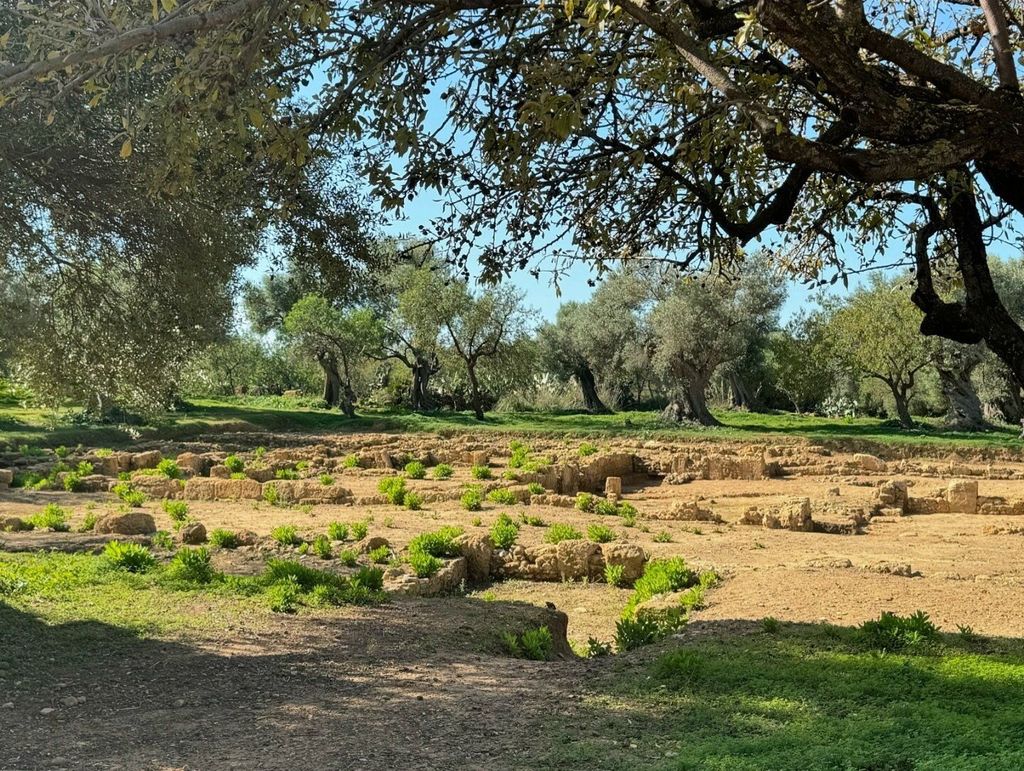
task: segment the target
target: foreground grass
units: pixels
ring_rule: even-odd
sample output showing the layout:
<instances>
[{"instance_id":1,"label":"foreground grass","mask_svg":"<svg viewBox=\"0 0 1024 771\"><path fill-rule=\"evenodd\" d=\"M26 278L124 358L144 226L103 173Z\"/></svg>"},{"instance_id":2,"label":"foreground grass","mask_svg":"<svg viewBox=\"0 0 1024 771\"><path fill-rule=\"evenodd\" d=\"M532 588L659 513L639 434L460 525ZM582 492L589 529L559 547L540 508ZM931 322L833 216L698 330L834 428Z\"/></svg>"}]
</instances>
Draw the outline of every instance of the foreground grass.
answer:
<instances>
[{"instance_id":1,"label":"foreground grass","mask_svg":"<svg viewBox=\"0 0 1024 771\"><path fill-rule=\"evenodd\" d=\"M438 433L447 435L484 432L588 438L634 437L648 439L769 440L776 437L804 437L822 443L859 441L867 444L895 445L958 446L978 449L1019 448L1018 430L1006 427L974 433L945 430L936 420L922 419L917 429L905 430L875 418L833 419L787 413L751 413L736 411L715 411L722 427L672 426L661 422L657 412L623 412L610 415L594 415L574 413L491 413L480 423L469 412L420 414L400 411L364 411L352 420L333 410L320 409L280 397L196 399L181 409L144 425L122 426L73 423L69 412L51 412L28 406L12 398L0 399L0 444L58 446L62 444L120 447L139 439L187 439L206 433L258 431L328 433L363 432Z\"/></svg>"},{"instance_id":2,"label":"foreground grass","mask_svg":"<svg viewBox=\"0 0 1024 771\"><path fill-rule=\"evenodd\" d=\"M862 769L902 771L929 769L1018 769L1024 767L1024 645L1019 641L962 640L951 637L908 654L884 654L858 645L856 631L825 627L783 627L781 632L754 634L689 644L667 653L638 671L636 664L622 663L616 672L595 685L570 727L554 729L554 748L542 768L587 767L606 769Z\"/></svg>"}]
</instances>

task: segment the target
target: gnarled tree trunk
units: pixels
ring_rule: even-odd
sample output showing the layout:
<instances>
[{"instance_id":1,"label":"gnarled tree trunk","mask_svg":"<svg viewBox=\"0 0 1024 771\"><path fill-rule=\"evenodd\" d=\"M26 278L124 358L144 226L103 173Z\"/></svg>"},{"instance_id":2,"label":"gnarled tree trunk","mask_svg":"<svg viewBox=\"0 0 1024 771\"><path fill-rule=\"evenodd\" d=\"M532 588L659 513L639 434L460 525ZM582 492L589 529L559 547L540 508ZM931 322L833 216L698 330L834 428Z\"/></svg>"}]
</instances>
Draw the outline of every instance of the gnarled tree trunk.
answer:
<instances>
[{"instance_id":1,"label":"gnarled tree trunk","mask_svg":"<svg viewBox=\"0 0 1024 771\"><path fill-rule=\"evenodd\" d=\"M596 379L591 369L586 365L582 365L575 371L575 376L580 386L584 400L585 406L588 412L598 414L607 414L612 411L603 403L598 394L596 384Z\"/></svg>"},{"instance_id":2,"label":"gnarled tree trunk","mask_svg":"<svg viewBox=\"0 0 1024 771\"><path fill-rule=\"evenodd\" d=\"M338 364L336 358L328 352L319 352L316 357L317 362L324 372L324 381L323 400L327 405L332 407L340 404L341 396L341 380L338 371Z\"/></svg>"}]
</instances>

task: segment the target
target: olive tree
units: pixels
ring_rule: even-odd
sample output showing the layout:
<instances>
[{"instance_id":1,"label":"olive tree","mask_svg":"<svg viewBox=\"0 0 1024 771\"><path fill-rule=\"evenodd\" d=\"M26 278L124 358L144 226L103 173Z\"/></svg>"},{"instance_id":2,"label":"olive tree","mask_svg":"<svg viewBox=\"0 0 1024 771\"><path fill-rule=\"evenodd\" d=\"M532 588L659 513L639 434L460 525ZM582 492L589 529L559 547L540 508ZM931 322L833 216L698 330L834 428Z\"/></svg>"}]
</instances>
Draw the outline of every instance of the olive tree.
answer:
<instances>
[{"instance_id":1,"label":"olive tree","mask_svg":"<svg viewBox=\"0 0 1024 771\"><path fill-rule=\"evenodd\" d=\"M910 300L904 284L889 282L876 275L862 287L853 292L847 300L835 310L829 322L827 336L838 356L851 368L863 376L881 381L891 392L900 424L908 429L915 426L908 407L909 393L914 386L917 374L932 363L935 349L918 332L921 314Z\"/></svg>"},{"instance_id":2,"label":"olive tree","mask_svg":"<svg viewBox=\"0 0 1024 771\"><path fill-rule=\"evenodd\" d=\"M470 391L470 404L478 421L484 419L484 402L479 373L481 366L490 360L501 356L504 350L513 347L525 334L529 316L524 304L524 297L522 293L508 286L486 288L478 293L471 292L465 284L453 282L446 286L442 296L433 298L433 306L442 320L444 340L464 366Z\"/></svg>"},{"instance_id":3,"label":"olive tree","mask_svg":"<svg viewBox=\"0 0 1024 771\"><path fill-rule=\"evenodd\" d=\"M356 394L353 385L355 367L359 359L378 349L383 335L383 327L369 308L338 309L320 295L310 294L299 300L291 309L283 321L283 330L290 340L301 349L313 356L324 374L323 400L330 406L338 406L349 418L355 415Z\"/></svg>"},{"instance_id":4,"label":"olive tree","mask_svg":"<svg viewBox=\"0 0 1024 771\"><path fill-rule=\"evenodd\" d=\"M654 360L672 382L675 395L664 415L674 420L689 417L704 425L715 425L719 423L708 408L706 392L713 375L722 366L738 359L746 353L750 340L775 325L779 308L784 298L780 282L772 276L759 259L751 258L737 280L717 275L701 282L689 277L677 278L670 282L651 314L651 325L656 348Z\"/></svg>"},{"instance_id":5,"label":"olive tree","mask_svg":"<svg viewBox=\"0 0 1024 771\"><path fill-rule=\"evenodd\" d=\"M788 398L797 413L813 408L827 396L833 385L835 374L832 357L824 338L825 320L821 314L798 314L782 328L771 333L768 339L766 350L767 361L775 388Z\"/></svg>"}]
</instances>

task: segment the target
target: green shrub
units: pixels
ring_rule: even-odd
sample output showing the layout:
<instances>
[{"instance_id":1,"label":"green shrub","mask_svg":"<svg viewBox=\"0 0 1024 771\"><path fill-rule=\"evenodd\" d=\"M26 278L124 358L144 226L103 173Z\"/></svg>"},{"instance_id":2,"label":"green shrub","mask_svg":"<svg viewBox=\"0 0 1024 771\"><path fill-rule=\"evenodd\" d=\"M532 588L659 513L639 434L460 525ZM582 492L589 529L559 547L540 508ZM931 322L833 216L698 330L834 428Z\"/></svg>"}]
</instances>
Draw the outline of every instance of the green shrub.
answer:
<instances>
[{"instance_id":1,"label":"green shrub","mask_svg":"<svg viewBox=\"0 0 1024 771\"><path fill-rule=\"evenodd\" d=\"M81 476L78 472L72 471L65 474L63 481L63 486L66 492L76 492L81 488L82 484Z\"/></svg>"},{"instance_id":2,"label":"green shrub","mask_svg":"<svg viewBox=\"0 0 1024 771\"><path fill-rule=\"evenodd\" d=\"M230 474L229 478L233 480L241 480L249 478L247 474L243 472L236 472Z\"/></svg>"},{"instance_id":3,"label":"green shrub","mask_svg":"<svg viewBox=\"0 0 1024 771\"><path fill-rule=\"evenodd\" d=\"M608 527L602 524L590 524L587 529L587 537L592 541L599 543L607 543L613 541L617 537L615 531Z\"/></svg>"},{"instance_id":4,"label":"green shrub","mask_svg":"<svg viewBox=\"0 0 1024 771\"><path fill-rule=\"evenodd\" d=\"M107 542L104 551L104 558L113 568L133 573L143 573L155 566L156 561L149 549L139 544L128 542L115 541Z\"/></svg>"},{"instance_id":5,"label":"green shrub","mask_svg":"<svg viewBox=\"0 0 1024 771\"><path fill-rule=\"evenodd\" d=\"M660 531L653 536L653 540L658 543L671 543L673 539L671 534L667 531Z\"/></svg>"},{"instance_id":6,"label":"green shrub","mask_svg":"<svg viewBox=\"0 0 1024 771\"><path fill-rule=\"evenodd\" d=\"M636 508L630 503L624 501L619 503L617 510L617 514L624 519L630 519L635 523L638 513Z\"/></svg>"},{"instance_id":7,"label":"green shrub","mask_svg":"<svg viewBox=\"0 0 1024 771\"><path fill-rule=\"evenodd\" d=\"M580 446L578 451L579 457L585 457L598 453L598 447L594 444L590 442L583 442Z\"/></svg>"},{"instance_id":8,"label":"green shrub","mask_svg":"<svg viewBox=\"0 0 1024 771\"><path fill-rule=\"evenodd\" d=\"M62 459L66 459L71 453L70 449L63 445L62 445L54 449L54 453L57 458Z\"/></svg>"},{"instance_id":9,"label":"green shrub","mask_svg":"<svg viewBox=\"0 0 1024 771\"><path fill-rule=\"evenodd\" d=\"M529 515L524 513L520 515L520 522L526 525L536 527L546 527L547 525L546 521L541 517L534 515Z\"/></svg>"},{"instance_id":10,"label":"green shrub","mask_svg":"<svg viewBox=\"0 0 1024 771\"><path fill-rule=\"evenodd\" d=\"M519 527L508 515L503 513L498 518L491 529L490 534L491 541L495 548L502 549L509 549L514 545L518 537L519 531Z\"/></svg>"},{"instance_id":11,"label":"green shrub","mask_svg":"<svg viewBox=\"0 0 1024 771\"><path fill-rule=\"evenodd\" d=\"M643 646L655 642L665 635L666 631L661 628L657 621L647 616L641 616L637 618L623 618L617 621L615 640L617 649L621 652L631 651Z\"/></svg>"},{"instance_id":12,"label":"green shrub","mask_svg":"<svg viewBox=\"0 0 1024 771\"><path fill-rule=\"evenodd\" d=\"M488 480L492 479L492 473L490 468L485 465L475 465L471 467L471 478L478 480Z\"/></svg>"},{"instance_id":13,"label":"green shrub","mask_svg":"<svg viewBox=\"0 0 1024 771\"><path fill-rule=\"evenodd\" d=\"M404 468L404 471L407 477L411 479L424 479L426 476L426 468L422 462L417 461L413 461L406 464Z\"/></svg>"},{"instance_id":14,"label":"green shrub","mask_svg":"<svg viewBox=\"0 0 1024 771\"><path fill-rule=\"evenodd\" d=\"M394 476L382 478L378 483L378 491L384 495L388 503L400 506L404 503L405 497L407 493L406 486L406 481L403 477Z\"/></svg>"},{"instance_id":15,"label":"green shrub","mask_svg":"<svg viewBox=\"0 0 1024 771\"><path fill-rule=\"evenodd\" d=\"M273 529L270 534L272 539L282 545L289 546L301 544L303 540L298 536L298 532L296 526L288 524L284 524Z\"/></svg>"},{"instance_id":16,"label":"green shrub","mask_svg":"<svg viewBox=\"0 0 1024 771\"><path fill-rule=\"evenodd\" d=\"M554 523L545 531L544 540L546 543L555 544L565 540L583 539L583 534L572 526L564 523Z\"/></svg>"},{"instance_id":17,"label":"green shrub","mask_svg":"<svg viewBox=\"0 0 1024 771\"><path fill-rule=\"evenodd\" d=\"M597 514L603 516L617 516L620 512L619 506L617 506L615 502L605 499L596 499L592 509Z\"/></svg>"},{"instance_id":18,"label":"green shrub","mask_svg":"<svg viewBox=\"0 0 1024 771\"><path fill-rule=\"evenodd\" d=\"M530 482L527 487L531 495L542 495L546 493L544 486L537 482Z\"/></svg>"},{"instance_id":19,"label":"green shrub","mask_svg":"<svg viewBox=\"0 0 1024 771\"><path fill-rule=\"evenodd\" d=\"M324 473L319 476L319 480L322 486L329 486L333 485L335 481L333 477L330 474Z\"/></svg>"},{"instance_id":20,"label":"green shrub","mask_svg":"<svg viewBox=\"0 0 1024 771\"><path fill-rule=\"evenodd\" d=\"M514 491L506 488L499 488L489 492L486 497L490 501L502 505L512 505L517 503L518 499Z\"/></svg>"},{"instance_id":21,"label":"green shrub","mask_svg":"<svg viewBox=\"0 0 1024 771\"><path fill-rule=\"evenodd\" d=\"M612 651L612 645L590 636L587 643L587 655L591 658L602 657L611 655Z\"/></svg>"},{"instance_id":22,"label":"green shrub","mask_svg":"<svg viewBox=\"0 0 1024 771\"><path fill-rule=\"evenodd\" d=\"M423 504L423 496L418 493L411 491L405 492L404 501L405 507L409 510L416 511L421 509Z\"/></svg>"},{"instance_id":23,"label":"green shrub","mask_svg":"<svg viewBox=\"0 0 1024 771\"><path fill-rule=\"evenodd\" d=\"M509 469L502 472L501 477L506 480L515 482L519 480L520 476L516 471Z\"/></svg>"},{"instance_id":24,"label":"green shrub","mask_svg":"<svg viewBox=\"0 0 1024 771\"><path fill-rule=\"evenodd\" d=\"M340 562L347 567L355 567L358 563L358 553L352 549L344 549L338 555Z\"/></svg>"},{"instance_id":25,"label":"green shrub","mask_svg":"<svg viewBox=\"0 0 1024 771\"><path fill-rule=\"evenodd\" d=\"M541 626L535 629L528 630L517 636L510 632L504 632L501 636L503 646L510 656L527 658L531 660L544 661L550 658L553 646L553 640L550 630L547 626Z\"/></svg>"},{"instance_id":26,"label":"green shrub","mask_svg":"<svg viewBox=\"0 0 1024 771\"><path fill-rule=\"evenodd\" d=\"M651 560L647 565L643 574L634 584L634 591L623 613L623 618L633 618L638 606L657 595L679 591L696 585L700 579L692 570L687 567L683 558Z\"/></svg>"},{"instance_id":27,"label":"green shrub","mask_svg":"<svg viewBox=\"0 0 1024 771\"><path fill-rule=\"evenodd\" d=\"M88 532L93 531L100 516L94 511L88 510L85 515L82 523L78 530L80 532Z\"/></svg>"},{"instance_id":28,"label":"green shrub","mask_svg":"<svg viewBox=\"0 0 1024 771\"><path fill-rule=\"evenodd\" d=\"M243 473L245 464L243 460L238 455L232 454L226 457L223 463L232 474L237 473Z\"/></svg>"},{"instance_id":29,"label":"green shrub","mask_svg":"<svg viewBox=\"0 0 1024 771\"><path fill-rule=\"evenodd\" d=\"M131 482L121 481L112 488L112 492L125 503L131 507L140 507L146 500L146 495L141 491L135 489Z\"/></svg>"},{"instance_id":30,"label":"green shrub","mask_svg":"<svg viewBox=\"0 0 1024 771\"><path fill-rule=\"evenodd\" d=\"M432 473L433 477L438 480L450 478L454 473L454 469L450 464L442 463L434 466Z\"/></svg>"},{"instance_id":31,"label":"green shrub","mask_svg":"<svg viewBox=\"0 0 1024 771\"><path fill-rule=\"evenodd\" d=\"M98 458L108 458L113 456L114 452L111 448L99 448L94 451L93 455Z\"/></svg>"},{"instance_id":32,"label":"green shrub","mask_svg":"<svg viewBox=\"0 0 1024 771\"><path fill-rule=\"evenodd\" d=\"M179 466L175 460L165 458L160 461L157 466L156 469L159 474L170 479L180 479L183 475Z\"/></svg>"},{"instance_id":33,"label":"green shrub","mask_svg":"<svg viewBox=\"0 0 1024 771\"><path fill-rule=\"evenodd\" d=\"M408 557L408 561L416 576L420 578L426 578L431 576L437 572L444 564L443 560L429 554L423 553L410 553Z\"/></svg>"},{"instance_id":34,"label":"green shrub","mask_svg":"<svg viewBox=\"0 0 1024 771\"><path fill-rule=\"evenodd\" d=\"M365 521L352 522L349 529L354 540L362 540L367 536L369 523Z\"/></svg>"},{"instance_id":35,"label":"green shrub","mask_svg":"<svg viewBox=\"0 0 1024 771\"><path fill-rule=\"evenodd\" d=\"M189 504L184 501L165 499L161 503L161 508L175 524L179 526L188 519L189 511Z\"/></svg>"},{"instance_id":36,"label":"green shrub","mask_svg":"<svg viewBox=\"0 0 1024 771\"><path fill-rule=\"evenodd\" d=\"M781 628L781 622L777 619L771 616L762 617L761 623L762 629L769 634L775 634L779 632Z\"/></svg>"},{"instance_id":37,"label":"green shrub","mask_svg":"<svg viewBox=\"0 0 1024 771\"><path fill-rule=\"evenodd\" d=\"M624 581L624 566L620 564L605 564L604 575L606 583L612 586L621 586Z\"/></svg>"},{"instance_id":38,"label":"green shrub","mask_svg":"<svg viewBox=\"0 0 1024 771\"><path fill-rule=\"evenodd\" d=\"M347 524L335 521L328 524L327 529L327 536L331 539L337 541L342 541L347 540L349 532L349 528Z\"/></svg>"},{"instance_id":39,"label":"green shrub","mask_svg":"<svg viewBox=\"0 0 1024 771\"><path fill-rule=\"evenodd\" d=\"M866 621L858 627L858 639L868 649L893 652L918 646L925 643L933 642L939 638L939 631L926 612L919 610L910 616L902 617L890 612L883 612L879 619Z\"/></svg>"},{"instance_id":40,"label":"green shrub","mask_svg":"<svg viewBox=\"0 0 1024 771\"><path fill-rule=\"evenodd\" d=\"M299 473L294 469L285 468L276 470L275 474L275 478L281 480L296 480L300 478Z\"/></svg>"},{"instance_id":41,"label":"green shrub","mask_svg":"<svg viewBox=\"0 0 1024 771\"><path fill-rule=\"evenodd\" d=\"M341 462L341 466L344 468L358 468L360 465L359 456L355 454L351 454L344 457Z\"/></svg>"},{"instance_id":42,"label":"green shrub","mask_svg":"<svg viewBox=\"0 0 1024 771\"><path fill-rule=\"evenodd\" d=\"M372 591L380 591L383 587L383 570L368 566L364 566L351 578L352 582Z\"/></svg>"},{"instance_id":43,"label":"green shrub","mask_svg":"<svg viewBox=\"0 0 1024 771\"><path fill-rule=\"evenodd\" d=\"M372 550L367 554L372 562L378 564L383 564L389 562L391 551L387 545L382 545Z\"/></svg>"},{"instance_id":44,"label":"green shrub","mask_svg":"<svg viewBox=\"0 0 1024 771\"><path fill-rule=\"evenodd\" d=\"M262 492L262 500L272 506L278 505L280 498L279 492L276 484L270 483L263 485Z\"/></svg>"},{"instance_id":45,"label":"green shrub","mask_svg":"<svg viewBox=\"0 0 1024 771\"><path fill-rule=\"evenodd\" d=\"M333 549L331 539L322 534L315 537L311 545L313 552L319 557L323 559L329 559L333 557Z\"/></svg>"},{"instance_id":46,"label":"green shrub","mask_svg":"<svg viewBox=\"0 0 1024 771\"><path fill-rule=\"evenodd\" d=\"M46 506L42 511L28 518L27 521L34 529L49 530L56 532L67 532L70 528L67 520L69 515L67 511L58 505L51 503Z\"/></svg>"},{"instance_id":47,"label":"green shrub","mask_svg":"<svg viewBox=\"0 0 1024 771\"><path fill-rule=\"evenodd\" d=\"M83 460L76 464L75 473L83 477L92 475L94 472L94 467L92 463Z\"/></svg>"},{"instance_id":48,"label":"green shrub","mask_svg":"<svg viewBox=\"0 0 1024 771\"><path fill-rule=\"evenodd\" d=\"M208 539L213 546L226 549L235 549L239 544L239 540L237 534L230 530L219 528L212 531L208 534Z\"/></svg>"},{"instance_id":49,"label":"green shrub","mask_svg":"<svg viewBox=\"0 0 1024 771\"><path fill-rule=\"evenodd\" d=\"M302 590L295 579L291 577L287 577L268 586L264 592L264 596L271 610L275 612L288 613L294 612L301 596Z\"/></svg>"},{"instance_id":50,"label":"green shrub","mask_svg":"<svg viewBox=\"0 0 1024 771\"><path fill-rule=\"evenodd\" d=\"M424 553L436 557L452 558L460 554L460 547L455 541L458 536L462 535L463 528L455 526L445 526L435 531L422 533L414 537L410 542L408 546L409 553Z\"/></svg>"},{"instance_id":51,"label":"green shrub","mask_svg":"<svg viewBox=\"0 0 1024 771\"><path fill-rule=\"evenodd\" d=\"M592 493L581 492L577 494L575 501L575 508L580 511L585 512L592 512L596 504L596 498Z\"/></svg>"},{"instance_id":52,"label":"green shrub","mask_svg":"<svg viewBox=\"0 0 1024 771\"><path fill-rule=\"evenodd\" d=\"M479 486L470 486L465 489L460 499L460 502L463 508L468 511L481 511L484 497L482 490Z\"/></svg>"},{"instance_id":53,"label":"green shrub","mask_svg":"<svg viewBox=\"0 0 1024 771\"><path fill-rule=\"evenodd\" d=\"M151 542L154 547L169 550L174 548L174 542L170 533L166 531L158 531L151 536Z\"/></svg>"},{"instance_id":54,"label":"green shrub","mask_svg":"<svg viewBox=\"0 0 1024 771\"><path fill-rule=\"evenodd\" d=\"M175 555L168 566L169 575L180 580L203 584L210 583L214 578L216 574L212 566L209 552L205 547L194 548L182 547Z\"/></svg>"}]
</instances>

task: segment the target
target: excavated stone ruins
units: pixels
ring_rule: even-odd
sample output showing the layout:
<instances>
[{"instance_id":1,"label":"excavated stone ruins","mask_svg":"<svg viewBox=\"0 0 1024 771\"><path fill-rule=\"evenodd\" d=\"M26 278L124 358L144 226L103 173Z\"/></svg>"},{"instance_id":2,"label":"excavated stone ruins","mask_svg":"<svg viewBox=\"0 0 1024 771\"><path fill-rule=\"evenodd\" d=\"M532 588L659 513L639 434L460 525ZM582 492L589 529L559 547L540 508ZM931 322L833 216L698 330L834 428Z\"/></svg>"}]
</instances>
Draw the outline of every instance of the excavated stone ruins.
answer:
<instances>
[{"instance_id":1,"label":"excavated stone ruins","mask_svg":"<svg viewBox=\"0 0 1024 771\"><path fill-rule=\"evenodd\" d=\"M593 455L580 454L580 442L530 437L529 462L509 469L511 437L354 434L305 440L290 436L225 435L194 444L153 446L137 452L80 453L66 462L88 461L94 472L80 479L75 494L8 487L19 473L48 474L57 460L0 457L0 549L19 549L72 548L76 538L89 550L106 538L146 535L170 528L156 500L170 498L188 501L195 519L176 536L185 543L203 543L212 528L227 527L238 533L241 548L215 557L226 569L252 573L270 557L289 550L268 538L271 529L288 521L313 536L330 521L372 517L371 534L356 546L364 553L385 545L397 556L411 537L448 523L462 527L460 554L427 579L394 564L386 570L386 588L397 594L433 595L493 581L601 582L607 565L621 565L626 584L638 577L650 557L681 556L701 567L715 568L725 579L714 597L728 596L737 579L797 572L803 580L821 574L969 578L976 537L1010 540L1024 532L1024 455L1008 450L951 453L910 447L821 446L802 439L775 444L610 440ZM75 509L80 505L107 506L92 533L24 533L26 517L50 500ZM389 505L377 486L382 477L399 474L409 461L454 466L451 479L407 479L407 486L423 500L422 512ZM563 521L582 530L595 521L615 528L617 538L608 544L573 538L556 544L543 542L544 527L527 525L526 512L546 525ZM980 564L974 577L1017 588L1024 580L1024 569L1013 552L996 559L982 549L996 564ZM495 549L487 533L496 516L502 511L524 514L518 542L509 549ZM637 510L635 528L615 517L580 510L577 495L590 493L596 501L627 502ZM470 483L485 494L501 488L510 504L486 503L478 514L463 510L458 501ZM108 492L126 478L152 501L126 512ZM172 480L151 471L166 457L175 458L184 478ZM246 461L241 475L223 464L230 453ZM967 529L962 560L948 549ZM488 465L492 479L473 479L470 469ZM1020 623L1004 619L994 625L1003 630ZM929 540L944 544L943 549L925 549ZM988 519L984 525L970 526L976 516ZM920 545L909 534L926 533Z\"/></svg>"}]
</instances>

